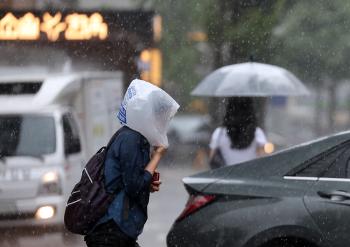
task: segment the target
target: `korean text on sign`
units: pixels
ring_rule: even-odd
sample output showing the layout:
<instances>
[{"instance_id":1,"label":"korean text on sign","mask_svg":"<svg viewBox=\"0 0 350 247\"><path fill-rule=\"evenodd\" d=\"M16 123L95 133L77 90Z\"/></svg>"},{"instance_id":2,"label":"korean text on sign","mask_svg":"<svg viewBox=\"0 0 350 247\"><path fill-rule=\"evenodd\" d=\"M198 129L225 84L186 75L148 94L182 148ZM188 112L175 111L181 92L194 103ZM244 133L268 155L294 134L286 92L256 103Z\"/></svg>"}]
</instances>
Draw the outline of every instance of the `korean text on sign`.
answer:
<instances>
[{"instance_id":1,"label":"korean text on sign","mask_svg":"<svg viewBox=\"0 0 350 247\"><path fill-rule=\"evenodd\" d=\"M75 13L69 14L63 18L60 12L52 15L49 13L44 13L41 19L33 14L29 12L18 18L11 13L8 13L0 19L0 40L38 40L43 32L49 41L56 41L61 37L67 40L89 40L95 38L102 40L106 39L108 36L108 26L104 21L103 17L98 13L94 13L89 16L86 14L81 14Z\"/></svg>"}]
</instances>

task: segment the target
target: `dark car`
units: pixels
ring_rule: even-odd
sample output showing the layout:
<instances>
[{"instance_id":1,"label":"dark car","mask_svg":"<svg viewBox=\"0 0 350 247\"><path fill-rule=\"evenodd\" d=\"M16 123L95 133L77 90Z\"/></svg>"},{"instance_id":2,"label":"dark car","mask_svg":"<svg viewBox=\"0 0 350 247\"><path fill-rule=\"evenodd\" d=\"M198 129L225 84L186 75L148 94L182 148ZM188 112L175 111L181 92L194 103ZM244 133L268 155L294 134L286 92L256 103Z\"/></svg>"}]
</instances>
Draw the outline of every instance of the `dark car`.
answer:
<instances>
[{"instance_id":1,"label":"dark car","mask_svg":"<svg viewBox=\"0 0 350 247\"><path fill-rule=\"evenodd\" d=\"M190 196L183 212L175 222L167 236L167 247L205 246L252 247L350 247L350 132L345 132L297 146L277 153L273 155L232 166L210 171L182 179Z\"/></svg>"}]
</instances>

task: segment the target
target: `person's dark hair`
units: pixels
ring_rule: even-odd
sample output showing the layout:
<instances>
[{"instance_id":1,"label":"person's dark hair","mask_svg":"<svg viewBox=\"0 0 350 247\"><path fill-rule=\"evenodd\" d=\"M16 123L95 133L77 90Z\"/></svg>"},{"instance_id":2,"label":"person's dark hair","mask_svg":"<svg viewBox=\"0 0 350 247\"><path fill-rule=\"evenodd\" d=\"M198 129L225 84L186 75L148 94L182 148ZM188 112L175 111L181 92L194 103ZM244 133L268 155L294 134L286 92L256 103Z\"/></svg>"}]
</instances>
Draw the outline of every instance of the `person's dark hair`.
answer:
<instances>
[{"instance_id":1,"label":"person's dark hair","mask_svg":"<svg viewBox=\"0 0 350 247\"><path fill-rule=\"evenodd\" d=\"M224 119L223 124L227 129L227 133L231 141L231 148L242 149L246 148L253 142L257 125L257 121L254 108L253 101L251 98L243 97L237 98L230 98L227 105L226 112Z\"/></svg>"}]
</instances>

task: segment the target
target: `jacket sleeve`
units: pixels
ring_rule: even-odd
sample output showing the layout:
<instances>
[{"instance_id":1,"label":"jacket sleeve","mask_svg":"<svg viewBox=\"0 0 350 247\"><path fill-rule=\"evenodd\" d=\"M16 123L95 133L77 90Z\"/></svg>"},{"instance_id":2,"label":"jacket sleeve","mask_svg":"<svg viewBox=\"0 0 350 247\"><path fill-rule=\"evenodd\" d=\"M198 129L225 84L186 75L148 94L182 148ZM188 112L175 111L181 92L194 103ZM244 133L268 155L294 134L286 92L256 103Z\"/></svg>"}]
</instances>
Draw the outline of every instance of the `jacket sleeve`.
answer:
<instances>
[{"instance_id":1,"label":"jacket sleeve","mask_svg":"<svg viewBox=\"0 0 350 247\"><path fill-rule=\"evenodd\" d=\"M148 191L152 181L152 175L148 171L144 170L145 165L144 160L142 149L142 140L140 136L136 135L130 135L122 141L120 148L120 162L122 170L122 179L124 187L126 192L130 197L134 197L138 196L141 191Z\"/></svg>"}]
</instances>

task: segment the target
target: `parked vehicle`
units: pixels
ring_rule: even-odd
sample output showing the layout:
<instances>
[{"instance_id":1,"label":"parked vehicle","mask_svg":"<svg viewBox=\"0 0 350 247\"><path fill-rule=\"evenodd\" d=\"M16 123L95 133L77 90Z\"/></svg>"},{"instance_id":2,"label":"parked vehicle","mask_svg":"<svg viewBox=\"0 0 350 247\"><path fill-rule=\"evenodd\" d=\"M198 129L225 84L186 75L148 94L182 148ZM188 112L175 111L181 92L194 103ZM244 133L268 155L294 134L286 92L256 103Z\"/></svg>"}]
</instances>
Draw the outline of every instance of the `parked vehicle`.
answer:
<instances>
[{"instance_id":1,"label":"parked vehicle","mask_svg":"<svg viewBox=\"0 0 350 247\"><path fill-rule=\"evenodd\" d=\"M205 143L207 146L209 142L211 135L210 121L212 121L208 115L188 114L181 114L175 116L170 123L168 131L169 142L170 141L175 144L185 144L196 145Z\"/></svg>"},{"instance_id":2,"label":"parked vehicle","mask_svg":"<svg viewBox=\"0 0 350 247\"><path fill-rule=\"evenodd\" d=\"M350 239L348 235L350 228L348 221L350 213L350 131L348 131L300 145L262 158L233 166L226 167L184 178L183 181L189 194L189 199L184 210L172 227L167 236L167 243L168 247L180 246L184 247L189 246L273 247L339 247L350 246Z\"/></svg>"},{"instance_id":3,"label":"parked vehicle","mask_svg":"<svg viewBox=\"0 0 350 247\"><path fill-rule=\"evenodd\" d=\"M75 183L79 180L81 172L87 158L105 144L119 126L116 119L115 115L122 99L122 81L121 74L117 72L110 73L104 72L94 73L49 74L34 75L30 74L20 76L16 74L0 77L0 201L0 227L35 226L54 227L60 229L63 225L63 218L66 201Z\"/></svg>"}]
</instances>

